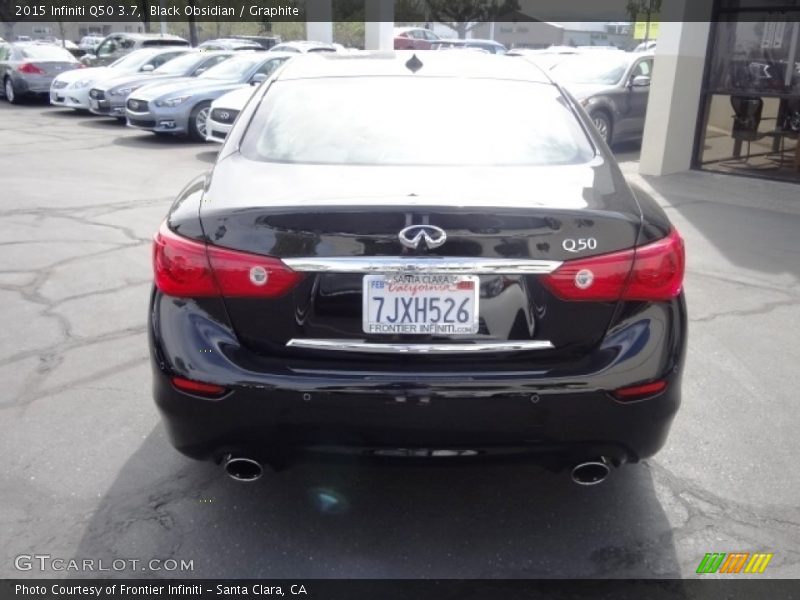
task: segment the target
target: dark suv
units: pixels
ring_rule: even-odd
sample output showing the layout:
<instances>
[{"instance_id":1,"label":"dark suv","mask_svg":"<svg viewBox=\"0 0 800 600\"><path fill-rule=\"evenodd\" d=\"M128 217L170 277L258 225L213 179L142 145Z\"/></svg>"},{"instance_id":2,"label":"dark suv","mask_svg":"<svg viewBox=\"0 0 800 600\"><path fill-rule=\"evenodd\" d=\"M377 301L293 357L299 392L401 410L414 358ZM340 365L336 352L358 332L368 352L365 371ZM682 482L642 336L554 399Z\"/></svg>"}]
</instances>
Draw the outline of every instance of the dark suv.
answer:
<instances>
[{"instance_id":1,"label":"dark suv","mask_svg":"<svg viewBox=\"0 0 800 600\"><path fill-rule=\"evenodd\" d=\"M150 47L177 46L187 47L191 45L188 41L177 36L166 34L122 33L112 33L105 38L96 48L94 53L88 53L81 58L81 62L88 66L94 67L107 65L137 49Z\"/></svg>"}]
</instances>

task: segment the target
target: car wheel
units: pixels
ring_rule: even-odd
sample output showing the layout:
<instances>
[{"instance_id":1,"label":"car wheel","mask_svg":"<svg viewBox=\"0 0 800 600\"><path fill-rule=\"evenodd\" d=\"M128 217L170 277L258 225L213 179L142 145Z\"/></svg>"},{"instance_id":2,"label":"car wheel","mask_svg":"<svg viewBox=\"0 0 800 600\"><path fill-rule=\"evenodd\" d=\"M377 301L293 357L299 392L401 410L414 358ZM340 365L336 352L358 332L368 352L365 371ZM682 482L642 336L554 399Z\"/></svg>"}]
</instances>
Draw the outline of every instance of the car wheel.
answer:
<instances>
[{"instance_id":1,"label":"car wheel","mask_svg":"<svg viewBox=\"0 0 800 600\"><path fill-rule=\"evenodd\" d=\"M598 132L606 143L610 145L612 137L612 125L610 117L604 112L600 111L595 111L590 116Z\"/></svg>"},{"instance_id":2,"label":"car wheel","mask_svg":"<svg viewBox=\"0 0 800 600\"><path fill-rule=\"evenodd\" d=\"M6 77L4 83L4 90L5 96L8 102L12 104L16 104L20 101L16 93L13 82L10 77Z\"/></svg>"},{"instance_id":3,"label":"car wheel","mask_svg":"<svg viewBox=\"0 0 800 600\"><path fill-rule=\"evenodd\" d=\"M189 121L189 133L192 140L206 142L206 127L210 111L210 102L204 102L199 104L192 110Z\"/></svg>"}]
</instances>

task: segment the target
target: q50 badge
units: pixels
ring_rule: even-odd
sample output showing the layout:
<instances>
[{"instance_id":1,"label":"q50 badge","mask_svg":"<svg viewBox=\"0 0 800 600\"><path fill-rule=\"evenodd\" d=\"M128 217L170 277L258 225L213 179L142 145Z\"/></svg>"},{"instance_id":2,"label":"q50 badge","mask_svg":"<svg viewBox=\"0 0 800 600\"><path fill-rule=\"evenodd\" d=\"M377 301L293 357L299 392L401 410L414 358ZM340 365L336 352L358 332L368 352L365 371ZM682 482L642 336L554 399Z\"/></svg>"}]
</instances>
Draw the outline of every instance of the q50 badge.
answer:
<instances>
[{"instance_id":1,"label":"q50 badge","mask_svg":"<svg viewBox=\"0 0 800 600\"><path fill-rule=\"evenodd\" d=\"M569 238L562 241L562 248L567 251L573 253L578 253L587 250L595 250L597 247L597 242L596 238L585 238L573 239Z\"/></svg>"}]
</instances>

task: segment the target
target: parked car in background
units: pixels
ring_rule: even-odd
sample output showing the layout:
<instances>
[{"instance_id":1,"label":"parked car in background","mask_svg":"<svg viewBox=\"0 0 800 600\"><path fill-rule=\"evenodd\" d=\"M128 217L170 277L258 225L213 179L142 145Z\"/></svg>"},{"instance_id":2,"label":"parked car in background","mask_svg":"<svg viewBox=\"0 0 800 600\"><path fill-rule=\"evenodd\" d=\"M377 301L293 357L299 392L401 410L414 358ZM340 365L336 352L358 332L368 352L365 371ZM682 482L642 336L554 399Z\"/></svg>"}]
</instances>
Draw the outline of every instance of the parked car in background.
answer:
<instances>
[{"instance_id":1,"label":"parked car in background","mask_svg":"<svg viewBox=\"0 0 800 600\"><path fill-rule=\"evenodd\" d=\"M569 57L579 53L576 48L561 46L544 49L538 49L516 48L508 51L507 56L515 56L522 57L538 66L544 70L549 70Z\"/></svg>"},{"instance_id":2,"label":"parked car in background","mask_svg":"<svg viewBox=\"0 0 800 600\"><path fill-rule=\"evenodd\" d=\"M79 110L89 110L91 105L89 94L91 88L103 79L125 75L139 74L151 72L168 61L189 52L191 48L179 47L140 49L124 56L107 67L93 67L70 73L65 73L55 78L50 88L50 103L57 106L62 106Z\"/></svg>"},{"instance_id":3,"label":"parked car in background","mask_svg":"<svg viewBox=\"0 0 800 600\"><path fill-rule=\"evenodd\" d=\"M682 288L685 259L682 239L654 198L631 190L613 156L578 106L540 70L526 61L462 52L426 52L411 69L409 51L389 55L299 57L275 74L273 84L259 87L236 121L211 172L192 181L179 196L154 238L154 283L148 325L154 396L173 446L193 458L222 462L229 475L241 481L258 480L264 465L285 466L295 453L321 452L363 457L421 458L458 464L462 458L546 456L549 464L568 468L576 484L600 484L613 467L650 457L663 446L680 403L688 320ZM433 132L423 143L413 132ZM473 118L492 107L491 119Z\"/></svg>"},{"instance_id":4,"label":"parked car in background","mask_svg":"<svg viewBox=\"0 0 800 600\"><path fill-rule=\"evenodd\" d=\"M259 44L266 49L270 49L282 41L281 36L275 36L231 35L230 38L245 40L254 42Z\"/></svg>"},{"instance_id":5,"label":"parked car in background","mask_svg":"<svg viewBox=\"0 0 800 600\"><path fill-rule=\"evenodd\" d=\"M81 50L85 53L95 53L97 47L105 38L101 35L88 35L81 38L78 45Z\"/></svg>"},{"instance_id":6,"label":"parked car in background","mask_svg":"<svg viewBox=\"0 0 800 600\"><path fill-rule=\"evenodd\" d=\"M286 42L273 46L269 51L282 52L297 53L333 52L338 52L342 45L313 41L302 41L296 41Z\"/></svg>"},{"instance_id":7,"label":"parked car in background","mask_svg":"<svg viewBox=\"0 0 800 600\"><path fill-rule=\"evenodd\" d=\"M81 67L79 61L69 52L63 48L53 45L28 42L0 45L0 82L2 82L2 93L8 102L15 103L25 96L35 94L45 95L49 92L52 82L57 76Z\"/></svg>"},{"instance_id":8,"label":"parked car in background","mask_svg":"<svg viewBox=\"0 0 800 600\"><path fill-rule=\"evenodd\" d=\"M87 54L81 59L84 64L92 67L109 65L120 58L138 49L164 47L190 47L189 41L174 35L162 34L128 33L113 33L103 39L96 49L94 53Z\"/></svg>"},{"instance_id":9,"label":"parked car in background","mask_svg":"<svg viewBox=\"0 0 800 600\"><path fill-rule=\"evenodd\" d=\"M114 117L124 123L126 121L125 104L128 96L142 86L174 79L181 77L196 77L232 56L234 51L202 51L196 49L188 51L182 55L167 61L161 66L150 72L139 72L101 80L89 90L90 106L89 110L96 115Z\"/></svg>"},{"instance_id":10,"label":"parked car in background","mask_svg":"<svg viewBox=\"0 0 800 600\"><path fill-rule=\"evenodd\" d=\"M251 41L233 38L221 38L219 39L209 40L200 44L198 47L201 50L211 51L215 50L238 51L264 51L265 49L262 45Z\"/></svg>"},{"instance_id":11,"label":"parked car in background","mask_svg":"<svg viewBox=\"0 0 800 600\"><path fill-rule=\"evenodd\" d=\"M394 30L394 48L399 50L402 49L413 49L424 50L431 49L433 43L439 41L441 38L430 30L418 27L396 27Z\"/></svg>"},{"instance_id":12,"label":"parked car in background","mask_svg":"<svg viewBox=\"0 0 800 600\"><path fill-rule=\"evenodd\" d=\"M258 88L254 86L246 86L224 94L212 102L206 128L206 141L223 143L239 114Z\"/></svg>"},{"instance_id":13,"label":"parked car in background","mask_svg":"<svg viewBox=\"0 0 800 600\"><path fill-rule=\"evenodd\" d=\"M640 43L635 47L633 51L636 52L655 51L657 47L657 40L651 40L649 41Z\"/></svg>"},{"instance_id":14,"label":"parked car in background","mask_svg":"<svg viewBox=\"0 0 800 600\"><path fill-rule=\"evenodd\" d=\"M489 53L496 54L506 54L509 50L502 44L493 40L473 39L466 39L462 40L456 39L443 39L432 43L431 50L458 49L462 48L467 49L476 49L483 50Z\"/></svg>"},{"instance_id":15,"label":"parked car in background","mask_svg":"<svg viewBox=\"0 0 800 600\"><path fill-rule=\"evenodd\" d=\"M584 108L607 144L625 140L640 140L643 133L654 60L653 53L631 53L619 51L581 53L553 67L549 72L556 81L567 89Z\"/></svg>"},{"instance_id":16,"label":"parked car in background","mask_svg":"<svg viewBox=\"0 0 800 600\"><path fill-rule=\"evenodd\" d=\"M152 84L140 88L129 96L126 103L127 122L129 126L151 131L158 134L188 134L191 139L198 141L206 141L206 127L212 101L232 90L247 85L257 85L265 80L283 63L295 54L270 51L266 53L239 53L195 78L182 78L178 80Z\"/></svg>"}]
</instances>

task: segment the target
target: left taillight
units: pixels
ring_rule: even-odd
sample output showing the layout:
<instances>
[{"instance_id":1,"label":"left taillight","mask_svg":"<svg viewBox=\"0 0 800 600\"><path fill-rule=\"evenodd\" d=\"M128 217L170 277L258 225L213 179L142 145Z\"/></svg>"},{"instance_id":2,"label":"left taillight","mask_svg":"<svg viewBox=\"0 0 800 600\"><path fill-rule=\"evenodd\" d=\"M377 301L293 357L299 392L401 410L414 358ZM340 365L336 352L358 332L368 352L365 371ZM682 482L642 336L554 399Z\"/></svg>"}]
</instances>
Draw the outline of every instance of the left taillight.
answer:
<instances>
[{"instance_id":1,"label":"left taillight","mask_svg":"<svg viewBox=\"0 0 800 600\"><path fill-rule=\"evenodd\" d=\"M302 274L293 271L278 258L242 252L205 244L179 236L170 230L164 222L154 238L153 253L154 277L157 288L167 295L181 297L205 297L212 296L269 298L278 297L288 292L302 279Z\"/></svg>"},{"instance_id":2,"label":"left taillight","mask_svg":"<svg viewBox=\"0 0 800 600\"><path fill-rule=\"evenodd\" d=\"M581 259L566 261L554 272L545 276L541 280L547 288L559 298L570 301L615 301L619 300L642 301L665 301L675 297L681 292L685 266L685 254L683 241L676 230L672 230L667 236L653 243L633 249Z\"/></svg>"},{"instance_id":3,"label":"left taillight","mask_svg":"<svg viewBox=\"0 0 800 600\"><path fill-rule=\"evenodd\" d=\"M34 64L30 63L23 63L18 67L18 71L25 74L44 74L44 70L40 68Z\"/></svg>"}]
</instances>

